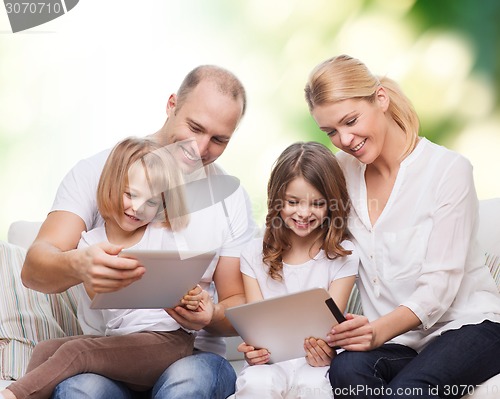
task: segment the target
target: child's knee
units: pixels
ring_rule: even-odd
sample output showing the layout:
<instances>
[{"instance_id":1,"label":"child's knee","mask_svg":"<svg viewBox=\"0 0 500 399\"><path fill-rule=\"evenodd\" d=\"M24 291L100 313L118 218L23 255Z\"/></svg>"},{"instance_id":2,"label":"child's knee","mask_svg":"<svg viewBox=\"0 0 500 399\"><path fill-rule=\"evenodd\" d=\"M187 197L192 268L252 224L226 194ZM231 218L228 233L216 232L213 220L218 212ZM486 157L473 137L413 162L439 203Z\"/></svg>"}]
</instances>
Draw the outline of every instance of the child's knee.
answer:
<instances>
[{"instance_id":1,"label":"child's knee","mask_svg":"<svg viewBox=\"0 0 500 399\"><path fill-rule=\"evenodd\" d=\"M50 340L46 340L38 342L34 348L33 353L33 355L50 357L62 344L63 343L56 339L48 339Z\"/></svg>"},{"instance_id":2,"label":"child's knee","mask_svg":"<svg viewBox=\"0 0 500 399\"><path fill-rule=\"evenodd\" d=\"M311 367L307 365L303 367L296 373L293 389L294 393L293 397L300 398L322 399L333 398L332 389L328 376L328 367Z\"/></svg>"},{"instance_id":3,"label":"child's knee","mask_svg":"<svg viewBox=\"0 0 500 399\"><path fill-rule=\"evenodd\" d=\"M41 341L35 345L28 367L27 372L37 367L42 364L57 351L62 344L61 340L57 339L48 339L50 340Z\"/></svg>"},{"instance_id":4,"label":"child's knee","mask_svg":"<svg viewBox=\"0 0 500 399\"><path fill-rule=\"evenodd\" d=\"M265 365L259 366L249 366L242 370L236 381L236 398L244 396L249 398L254 397L258 397L260 393L268 395L269 392L278 390L281 391L281 385L278 380L279 379L275 372Z\"/></svg>"}]
</instances>

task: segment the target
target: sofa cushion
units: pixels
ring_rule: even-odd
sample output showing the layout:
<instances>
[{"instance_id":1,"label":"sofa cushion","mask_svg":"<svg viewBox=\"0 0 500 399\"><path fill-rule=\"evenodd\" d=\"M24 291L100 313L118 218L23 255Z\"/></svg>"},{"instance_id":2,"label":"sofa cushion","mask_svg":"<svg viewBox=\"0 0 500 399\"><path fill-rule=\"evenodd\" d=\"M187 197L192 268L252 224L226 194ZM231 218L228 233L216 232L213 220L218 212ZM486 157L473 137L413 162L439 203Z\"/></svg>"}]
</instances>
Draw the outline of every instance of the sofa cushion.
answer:
<instances>
[{"instance_id":1,"label":"sofa cushion","mask_svg":"<svg viewBox=\"0 0 500 399\"><path fill-rule=\"evenodd\" d=\"M20 246L24 248L28 249L35 239L40 229L42 222L34 221L36 222L30 221L19 220L14 222L9 226L8 235L8 242L12 244Z\"/></svg>"},{"instance_id":2,"label":"sofa cushion","mask_svg":"<svg viewBox=\"0 0 500 399\"><path fill-rule=\"evenodd\" d=\"M486 264L490 270L491 274L495 281L500 293L500 255L486 253Z\"/></svg>"},{"instance_id":3,"label":"sofa cushion","mask_svg":"<svg viewBox=\"0 0 500 399\"><path fill-rule=\"evenodd\" d=\"M25 288L21 281L20 274L26 253L25 249L15 245L0 241L0 291L2 295L2 301L0 301L0 379L17 379L23 375L28 364L33 348L37 342L47 339L82 333L75 315L75 301L71 291L60 294L48 295Z\"/></svg>"}]
</instances>

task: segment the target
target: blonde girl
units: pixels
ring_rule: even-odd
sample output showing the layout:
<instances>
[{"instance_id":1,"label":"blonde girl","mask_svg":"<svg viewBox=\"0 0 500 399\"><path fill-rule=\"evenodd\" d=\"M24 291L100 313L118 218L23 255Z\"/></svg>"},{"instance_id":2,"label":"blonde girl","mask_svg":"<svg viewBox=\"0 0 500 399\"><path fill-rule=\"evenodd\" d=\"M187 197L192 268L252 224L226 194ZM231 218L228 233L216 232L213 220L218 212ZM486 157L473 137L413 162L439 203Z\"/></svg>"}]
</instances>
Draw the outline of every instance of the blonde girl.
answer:
<instances>
[{"instance_id":1,"label":"blonde girl","mask_svg":"<svg viewBox=\"0 0 500 399\"><path fill-rule=\"evenodd\" d=\"M151 388L158 378L171 363L192 353L194 340L193 334L179 325L162 309L144 309L134 310L124 309L96 310L90 309L90 301L94 294L87 283L78 285L78 319L85 335L43 341L36 346L25 376L13 383L0 394L7 399L37 398L42 399L49 398L58 383L72 376L83 373L95 373L118 381L134 391L145 391ZM109 155L100 178L97 193L98 208L105 222L104 226L83 233L78 247L83 247L105 241L127 248L146 249L174 248L175 242L172 237L172 231L184 228L188 221L182 187L183 181L181 172L169 151L149 139L128 138L116 145ZM203 305L201 289L196 287L182 299L187 309L194 310Z\"/></svg>"}]
</instances>

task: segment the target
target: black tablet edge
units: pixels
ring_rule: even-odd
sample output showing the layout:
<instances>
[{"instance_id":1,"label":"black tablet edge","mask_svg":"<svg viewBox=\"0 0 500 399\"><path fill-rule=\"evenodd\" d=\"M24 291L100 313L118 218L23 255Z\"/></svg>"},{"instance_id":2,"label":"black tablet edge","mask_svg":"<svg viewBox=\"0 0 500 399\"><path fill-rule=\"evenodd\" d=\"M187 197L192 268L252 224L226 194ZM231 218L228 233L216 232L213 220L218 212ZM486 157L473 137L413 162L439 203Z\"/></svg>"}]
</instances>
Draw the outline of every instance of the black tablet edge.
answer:
<instances>
[{"instance_id":1,"label":"black tablet edge","mask_svg":"<svg viewBox=\"0 0 500 399\"><path fill-rule=\"evenodd\" d=\"M328 307L330 311L339 323L346 321L345 317L344 316L332 298L325 299L325 303Z\"/></svg>"}]
</instances>

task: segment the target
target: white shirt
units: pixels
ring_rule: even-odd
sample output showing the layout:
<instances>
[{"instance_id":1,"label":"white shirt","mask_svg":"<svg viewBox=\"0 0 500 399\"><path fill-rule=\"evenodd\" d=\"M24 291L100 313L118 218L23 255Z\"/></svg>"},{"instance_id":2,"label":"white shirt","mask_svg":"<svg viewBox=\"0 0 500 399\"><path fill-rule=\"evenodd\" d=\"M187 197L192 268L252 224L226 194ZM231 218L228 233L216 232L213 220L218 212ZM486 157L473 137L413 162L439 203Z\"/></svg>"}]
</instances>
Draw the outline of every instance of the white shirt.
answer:
<instances>
[{"instance_id":1,"label":"white shirt","mask_svg":"<svg viewBox=\"0 0 500 399\"><path fill-rule=\"evenodd\" d=\"M162 309L90 309L91 301L83 285L79 284L76 291L78 296L77 317L84 334L107 336L120 335L143 331L174 331L182 327ZM162 228L155 228L149 224L140 242L131 247L135 249L172 249L174 244L172 233ZM87 232L83 232L78 248L84 248L107 240L104 225Z\"/></svg>"},{"instance_id":2,"label":"white shirt","mask_svg":"<svg viewBox=\"0 0 500 399\"><path fill-rule=\"evenodd\" d=\"M240 261L240 268L243 273L257 280L264 299L270 298L314 288L323 288L328 290L332 281L345 277L357 275L359 263L359 258L353 244L349 241L345 240L341 244L344 249L353 251L351 255L332 259L328 259L322 250L312 259L300 265L291 265L284 263L282 273L283 281L273 280L268 274L269 266L262 262L262 238L258 238L254 240L242 251Z\"/></svg>"},{"instance_id":3,"label":"white shirt","mask_svg":"<svg viewBox=\"0 0 500 399\"><path fill-rule=\"evenodd\" d=\"M190 217L190 228L182 233L175 233L175 239L180 249L188 249L196 251L211 250L216 250L218 253L202 278L200 285L212 295L216 295L213 281L213 277L219 256L239 257L241 251L248 242L254 237L256 226L253 218L251 205L247 194L241 185L223 201L219 201L211 206L191 212ZM109 149L80 161L65 176L58 189L51 211L67 211L75 214L82 218L88 231L105 223L97 210L96 192L100 175L111 149ZM202 329L197 335L195 342L195 347L201 350L214 352L221 355L225 354L225 343L222 337L212 335ZM217 165L213 163L204 168L208 178L227 174Z\"/></svg>"},{"instance_id":4,"label":"white shirt","mask_svg":"<svg viewBox=\"0 0 500 399\"><path fill-rule=\"evenodd\" d=\"M393 342L405 344L419 351L433 337L447 330L460 328L463 324L477 324L487 319L500 322L500 297L492 277L484 263L484 257L476 238L478 226L478 203L472 175L472 166L464 157L422 138L413 152L402 162L389 200L374 226L370 222L368 211L366 185L364 176L366 166L349 154L338 152L337 157L344 171L352 204L349 226L361 259L359 287L364 313L370 320L374 320L402 305L412 310L422 323L420 327L395 338Z\"/></svg>"}]
</instances>

